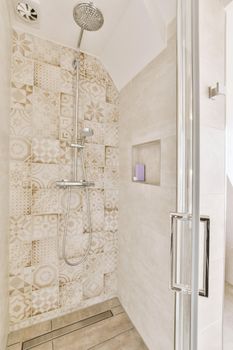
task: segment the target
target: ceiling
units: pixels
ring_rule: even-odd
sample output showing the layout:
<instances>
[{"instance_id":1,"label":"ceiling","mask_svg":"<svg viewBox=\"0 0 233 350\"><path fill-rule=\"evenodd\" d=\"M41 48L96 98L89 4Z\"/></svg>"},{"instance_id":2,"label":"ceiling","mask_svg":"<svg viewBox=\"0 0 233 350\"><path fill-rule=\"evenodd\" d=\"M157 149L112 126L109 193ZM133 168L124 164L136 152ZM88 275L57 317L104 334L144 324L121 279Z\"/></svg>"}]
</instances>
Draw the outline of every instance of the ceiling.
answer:
<instances>
[{"instance_id":1,"label":"ceiling","mask_svg":"<svg viewBox=\"0 0 233 350\"><path fill-rule=\"evenodd\" d=\"M98 32L85 32L83 38L81 49L99 58L109 72L119 90L121 89L155 57L157 56L166 45L167 39L167 26L172 21L175 16L176 10L176 0L95 0L94 4L102 10L105 20L104 25ZM73 20L73 8L80 0L26 0L38 7L40 14L40 20L37 25L25 24L15 15L13 16L14 26L18 28L32 33L46 39L51 40L69 47L76 47L79 34L79 29ZM17 0L12 0L13 4Z\"/></svg>"}]
</instances>

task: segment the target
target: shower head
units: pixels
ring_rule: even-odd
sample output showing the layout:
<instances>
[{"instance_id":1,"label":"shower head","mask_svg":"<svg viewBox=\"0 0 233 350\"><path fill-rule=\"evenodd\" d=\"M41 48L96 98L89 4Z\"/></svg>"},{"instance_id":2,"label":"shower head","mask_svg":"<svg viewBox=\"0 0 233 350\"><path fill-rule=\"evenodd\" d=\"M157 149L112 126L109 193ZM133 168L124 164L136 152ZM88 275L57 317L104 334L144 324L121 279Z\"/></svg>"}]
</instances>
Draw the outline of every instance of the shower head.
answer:
<instances>
[{"instance_id":1,"label":"shower head","mask_svg":"<svg viewBox=\"0 0 233 350\"><path fill-rule=\"evenodd\" d=\"M102 13L97 7L96 8L92 2L88 2L84 3L80 3L75 6L73 12L73 16L76 23L81 29L80 37L79 40L78 44L78 48L80 48L82 38L84 30L91 31L96 31L100 29L103 25L104 21L104 18Z\"/></svg>"},{"instance_id":2,"label":"shower head","mask_svg":"<svg viewBox=\"0 0 233 350\"><path fill-rule=\"evenodd\" d=\"M73 16L75 21L81 29L89 31L96 31L100 29L103 25L104 21L104 18L102 13L99 9L94 6L92 2L88 2L90 3L80 3L76 5L73 12Z\"/></svg>"},{"instance_id":3,"label":"shower head","mask_svg":"<svg viewBox=\"0 0 233 350\"><path fill-rule=\"evenodd\" d=\"M83 138L88 137L90 137L94 135L94 133L93 129L88 127L84 127L81 131L81 135Z\"/></svg>"}]
</instances>

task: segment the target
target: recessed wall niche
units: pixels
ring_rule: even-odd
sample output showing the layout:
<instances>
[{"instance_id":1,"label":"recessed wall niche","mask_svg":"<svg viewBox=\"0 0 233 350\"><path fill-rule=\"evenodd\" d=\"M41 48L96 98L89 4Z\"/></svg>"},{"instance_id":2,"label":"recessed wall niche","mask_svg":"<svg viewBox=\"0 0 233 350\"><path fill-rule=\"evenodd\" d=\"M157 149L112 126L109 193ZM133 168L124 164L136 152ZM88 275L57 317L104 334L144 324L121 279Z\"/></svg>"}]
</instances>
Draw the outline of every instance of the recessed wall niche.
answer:
<instances>
[{"instance_id":1,"label":"recessed wall niche","mask_svg":"<svg viewBox=\"0 0 233 350\"><path fill-rule=\"evenodd\" d=\"M160 186L161 162L161 140L156 140L154 141L148 142L132 146L132 181L134 182Z\"/></svg>"}]
</instances>

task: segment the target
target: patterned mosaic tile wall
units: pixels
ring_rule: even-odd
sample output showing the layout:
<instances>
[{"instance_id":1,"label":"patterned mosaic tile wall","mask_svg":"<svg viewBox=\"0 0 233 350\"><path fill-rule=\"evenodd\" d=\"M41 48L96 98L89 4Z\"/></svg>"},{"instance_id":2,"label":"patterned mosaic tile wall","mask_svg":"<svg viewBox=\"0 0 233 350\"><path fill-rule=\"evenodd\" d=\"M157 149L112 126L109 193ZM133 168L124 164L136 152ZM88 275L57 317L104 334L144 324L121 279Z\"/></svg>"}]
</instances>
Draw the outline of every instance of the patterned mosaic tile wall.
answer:
<instances>
[{"instance_id":1,"label":"patterned mosaic tile wall","mask_svg":"<svg viewBox=\"0 0 233 350\"><path fill-rule=\"evenodd\" d=\"M21 32L13 31L13 38L11 119L10 124L10 245L10 318L12 330L69 312L109 298L116 294L116 270L117 248L118 209L118 93L109 75L97 59L85 54L81 54L80 72L80 125L94 128L94 136L89 139L86 149L86 164L88 179L95 181L95 187L90 192L93 233L93 244L87 260L81 267L68 267L62 259L61 244L64 227L64 218L67 202L67 191L56 188L55 181L63 179L71 179L71 150L69 146L71 139L75 84L75 74L72 63L76 53L72 50ZM72 194L71 214L68 226L68 243L67 254L70 259L80 258L84 253L88 237L85 198L81 190L74 190Z\"/></svg>"}]
</instances>

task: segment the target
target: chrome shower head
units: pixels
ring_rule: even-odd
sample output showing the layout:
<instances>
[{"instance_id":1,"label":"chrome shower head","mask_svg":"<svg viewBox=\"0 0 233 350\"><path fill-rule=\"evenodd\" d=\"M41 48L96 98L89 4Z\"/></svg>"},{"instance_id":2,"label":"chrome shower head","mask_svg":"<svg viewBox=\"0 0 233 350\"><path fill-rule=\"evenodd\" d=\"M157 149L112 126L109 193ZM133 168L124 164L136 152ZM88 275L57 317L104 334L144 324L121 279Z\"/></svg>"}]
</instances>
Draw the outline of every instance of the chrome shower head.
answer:
<instances>
[{"instance_id":1,"label":"chrome shower head","mask_svg":"<svg viewBox=\"0 0 233 350\"><path fill-rule=\"evenodd\" d=\"M75 21L82 30L92 31L96 31L100 29L103 25L104 21L104 18L102 13L98 8L94 6L92 2L88 2L90 3L80 3L76 5L73 11L73 16Z\"/></svg>"},{"instance_id":2,"label":"chrome shower head","mask_svg":"<svg viewBox=\"0 0 233 350\"><path fill-rule=\"evenodd\" d=\"M81 131L81 135L83 138L88 137L90 137L94 135L94 133L93 129L88 127L84 127Z\"/></svg>"}]
</instances>

